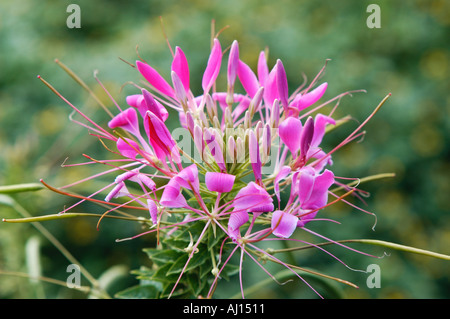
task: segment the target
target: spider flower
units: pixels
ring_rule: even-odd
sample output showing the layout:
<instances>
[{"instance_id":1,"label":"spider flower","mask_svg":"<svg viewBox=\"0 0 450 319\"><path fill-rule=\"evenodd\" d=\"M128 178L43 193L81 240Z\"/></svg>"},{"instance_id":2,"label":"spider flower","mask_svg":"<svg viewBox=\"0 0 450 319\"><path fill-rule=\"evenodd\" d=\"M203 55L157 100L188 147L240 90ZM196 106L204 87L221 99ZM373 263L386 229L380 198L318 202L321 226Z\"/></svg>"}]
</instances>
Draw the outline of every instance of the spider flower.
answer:
<instances>
[{"instance_id":1,"label":"spider flower","mask_svg":"<svg viewBox=\"0 0 450 319\"><path fill-rule=\"evenodd\" d=\"M209 242L212 237L205 235L211 226L215 237L222 238L223 242L230 240L235 246L222 266L212 269L214 275L208 297L212 295L213 289L230 257L239 249L256 261L251 251L258 257L265 256L278 260L256 247L257 242L273 239L289 240L301 234L296 234L297 229L307 230L305 226L308 222L328 219L316 217L328 204L329 195L343 199L329 189L335 184L341 186L331 168L332 164L331 153L360 135L359 128L333 150L328 152L322 148L325 133L337 123L333 116L334 107L328 115L317 112L342 96L317 104L326 93L328 82L317 84L318 75L308 86L293 90L289 88L285 66L279 59L270 70L264 50L259 55L255 73L250 66L240 59L238 41L232 42L228 55L226 91L218 91L216 86L224 55L219 39L215 37L201 79L202 92L192 92L191 77L187 56L180 47L176 47L170 69L170 80L166 80L155 68L142 61L136 61L136 68L144 83L137 92L126 97L127 108L123 109L114 101L119 111L107 124L112 133L94 123L91 119L69 103L89 124L82 124L95 132L103 140L112 140L124 163L113 165L108 161L94 161L113 166L108 171L80 181L80 183L102 175L116 174L114 181L97 192L82 199L80 203L113 186L104 201L112 205L115 200L126 201L116 204L104 214L123 207L147 210L150 229L131 238L157 232L159 236L170 237L173 232L194 223L200 223L200 230L185 250L189 254L186 263L168 296L172 296L184 273L189 271L189 264L204 242L208 241L206 246L213 251L214 266L222 260L224 252L218 241ZM182 133L182 142L168 128L170 109L177 113ZM296 274L286 263L278 261ZM238 80L243 90L239 92ZM163 219L166 226L159 225Z\"/></svg>"}]
</instances>

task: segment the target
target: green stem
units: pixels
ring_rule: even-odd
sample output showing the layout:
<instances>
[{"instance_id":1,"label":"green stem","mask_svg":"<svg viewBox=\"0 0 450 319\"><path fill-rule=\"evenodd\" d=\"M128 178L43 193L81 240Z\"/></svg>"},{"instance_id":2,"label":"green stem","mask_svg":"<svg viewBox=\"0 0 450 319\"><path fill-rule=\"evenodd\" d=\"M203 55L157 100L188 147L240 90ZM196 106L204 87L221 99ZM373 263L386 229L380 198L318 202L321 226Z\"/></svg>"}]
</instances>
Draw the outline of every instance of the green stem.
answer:
<instances>
[{"instance_id":1,"label":"green stem","mask_svg":"<svg viewBox=\"0 0 450 319\"><path fill-rule=\"evenodd\" d=\"M345 185L349 187L366 182L384 178L388 178L395 177L395 173L381 173L379 174L373 175L358 179L348 184ZM344 188L345 187L341 186L331 190L331 192L335 192Z\"/></svg>"},{"instance_id":2,"label":"green stem","mask_svg":"<svg viewBox=\"0 0 450 319\"><path fill-rule=\"evenodd\" d=\"M102 216L98 214L88 213L64 213L62 214L54 214L38 216L27 217L14 219L2 219L3 222L12 223L19 223L40 222L61 219L79 217L94 217L99 218ZM133 221L150 222L150 220L142 218L135 218L119 216L114 216L106 215L103 217L108 218L119 219Z\"/></svg>"},{"instance_id":3,"label":"green stem","mask_svg":"<svg viewBox=\"0 0 450 319\"><path fill-rule=\"evenodd\" d=\"M79 266L81 272L89 282L93 285L93 289L97 291L100 287L98 282L81 264L52 234L43 226L38 222L32 222L32 225L45 237L55 246L68 261ZM10 196L2 195L1 202L10 206L25 218L33 218L29 212L12 198ZM105 297L109 297L106 292L101 291L101 295Z\"/></svg>"},{"instance_id":4,"label":"green stem","mask_svg":"<svg viewBox=\"0 0 450 319\"><path fill-rule=\"evenodd\" d=\"M23 184L18 184L12 185L0 186L0 193L6 193L4 194L13 193L35 191L43 189L45 187L41 184L37 183L25 183Z\"/></svg>"},{"instance_id":5,"label":"green stem","mask_svg":"<svg viewBox=\"0 0 450 319\"><path fill-rule=\"evenodd\" d=\"M0 275L13 276L34 279L65 287L67 287L67 283L63 281L47 277L42 276L34 277L29 275L25 273L18 272L6 271L0 270ZM85 286L81 286L79 287L75 287L73 288L82 292L87 293L91 292L91 287Z\"/></svg>"},{"instance_id":6,"label":"green stem","mask_svg":"<svg viewBox=\"0 0 450 319\"><path fill-rule=\"evenodd\" d=\"M380 240L366 239L350 239L348 240L340 240L335 242L340 243L359 243L380 246L396 250L412 253L423 255L440 259L446 260L450 260L450 255L447 255L434 252L409 246L398 244ZM271 250L271 253L279 253L289 251L293 251L306 249L313 248L317 246L323 246L332 244L336 244L333 242L318 243L320 244L302 246L300 247L296 247L285 249Z\"/></svg>"}]
</instances>

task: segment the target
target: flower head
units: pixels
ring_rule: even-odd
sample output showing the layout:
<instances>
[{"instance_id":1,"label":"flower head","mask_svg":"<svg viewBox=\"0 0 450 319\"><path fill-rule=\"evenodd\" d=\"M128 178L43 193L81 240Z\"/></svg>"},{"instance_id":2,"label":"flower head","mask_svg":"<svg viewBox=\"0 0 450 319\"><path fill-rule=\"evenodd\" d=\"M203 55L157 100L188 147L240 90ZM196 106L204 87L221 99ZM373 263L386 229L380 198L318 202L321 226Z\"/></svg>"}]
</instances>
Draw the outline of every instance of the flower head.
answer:
<instances>
[{"instance_id":1,"label":"flower head","mask_svg":"<svg viewBox=\"0 0 450 319\"><path fill-rule=\"evenodd\" d=\"M326 81L318 86L315 79L306 89L290 90L285 67L279 59L270 70L264 51L259 54L256 73L240 58L238 41L232 42L228 55L226 92L215 91L224 55L219 39L214 37L203 75L199 95L192 91L190 71L187 58L181 47L176 47L170 69L171 81L166 80L155 68L140 60L136 61L136 68L146 84L135 93L126 97L127 108L118 112L107 124L118 136L101 128L74 107L90 124L101 139L112 140L126 164L116 165L107 173L116 172L115 180L104 189L113 186L104 202L112 204L112 200L128 198L126 203L115 206L106 212L112 212L117 207L143 208L149 215L150 229L134 237L157 232L159 236L169 236L186 226L188 231L177 235L190 234L190 243L183 251L188 254L187 260L168 296L172 295L190 266L195 254L206 247L212 251L213 264L219 263L224 253L223 245L217 245L220 239L224 243L231 239L235 246L229 257L238 249L255 260L253 254L279 261L255 246L260 241L281 239L290 240L298 229L306 230L305 224L317 219L318 212L327 207L330 194L341 200L331 189L332 185L342 186L331 169L332 164L331 155L336 149L352 140L360 128L329 153L321 147L327 129L336 124L331 112L327 115L316 112L330 102L325 102L316 109L301 113L324 97L328 85ZM182 129L182 142L166 125L169 115L168 108L177 112ZM213 269L214 278L208 296L212 294L213 289L226 263ZM193 224L200 225L192 238ZM238 93L237 81L242 85L243 91ZM82 200L91 200L93 194ZM122 129L126 134L115 132ZM290 269L289 265L278 261ZM214 235L208 234L210 228Z\"/></svg>"}]
</instances>

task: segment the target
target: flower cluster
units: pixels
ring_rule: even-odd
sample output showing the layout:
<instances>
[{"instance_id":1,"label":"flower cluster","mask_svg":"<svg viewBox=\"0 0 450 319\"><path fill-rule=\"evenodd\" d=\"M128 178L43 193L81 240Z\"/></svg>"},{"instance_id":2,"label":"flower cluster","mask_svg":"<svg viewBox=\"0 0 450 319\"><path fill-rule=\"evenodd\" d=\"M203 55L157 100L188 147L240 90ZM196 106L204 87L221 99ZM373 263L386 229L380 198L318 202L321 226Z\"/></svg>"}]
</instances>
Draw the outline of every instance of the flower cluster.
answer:
<instances>
[{"instance_id":1,"label":"flower cluster","mask_svg":"<svg viewBox=\"0 0 450 319\"><path fill-rule=\"evenodd\" d=\"M332 115L342 95L320 102L327 89L327 83L319 83L323 68L309 85L303 85L290 94L285 68L279 59L270 69L265 51L260 52L256 73L240 58L238 42L234 41L228 49L224 51L219 40L215 37L202 79L202 92L197 96L191 89L189 64L182 49L178 47L173 51L170 82L143 60L136 61L135 67L143 78L143 86L135 85L137 93L126 97L127 108L122 108L116 103L119 112L108 123L110 130L100 127L72 105L75 110L87 120L86 126L99 138L116 146L115 152L125 164L116 166L107 161L103 162L114 167L105 173L116 172L116 177L111 183L83 200L89 199L107 190L104 202L114 206L103 215L122 207L148 209L150 229L131 238L157 232L159 241L169 237L188 225L201 225L197 233L189 233L191 239L183 251L186 256L184 263L166 295L170 297L175 291L183 276L193 268L194 258L200 249L212 249L209 274L213 276L206 296L211 297L227 263L237 250L241 250L241 257L248 255L269 274L254 256L264 257L285 266L301 278L289 265L257 247L256 243L268 240L294 240L294 232L313 221L328 220L319 215L322 209L357 190L342 184L332 171L332 155L338 148L360 136L359 128L334 149L328 152L320 147L326 132L334 127L337 122ZM218 75L224 62L226 63L226 89L219 91ZM166 123L175 110L181 127L170 132ZM333 184L348 191L341 197L330 189ZM336 104L327 115L319 110L336 100ZM212 231L215 245L203 245ZM330 194L336 199L329 203ZM241 290L244 297L241 277ZM115 202L118 197L122 202Z\"/></svg>"}]
</instances>

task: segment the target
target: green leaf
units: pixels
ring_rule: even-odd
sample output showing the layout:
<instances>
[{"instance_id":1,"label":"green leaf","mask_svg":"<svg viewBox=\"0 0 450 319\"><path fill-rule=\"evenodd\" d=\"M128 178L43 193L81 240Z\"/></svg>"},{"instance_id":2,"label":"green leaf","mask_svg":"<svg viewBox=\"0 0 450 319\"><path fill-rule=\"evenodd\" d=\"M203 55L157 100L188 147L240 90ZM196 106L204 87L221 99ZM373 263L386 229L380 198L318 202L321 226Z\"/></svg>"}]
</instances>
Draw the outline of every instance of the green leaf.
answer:
<instances>
[{"instance_id":1,"label":"green leaf","mask_svg":"<svg viewBox=\"0 0 450 319\"><path fill-rule=\"evenodd\" d=\"M187 272L195 268L200 266L201 264L205 263L208 258L208 252L205 247L200 247L199 252L195 253L189 262L189 263L186 267L185 272ZM181 272L185 266L189 256L186 252L186 255L182 256L177 260L175 262L172 266L167 273L168 274L166 275L182 273Z\"/></svg>"},{"instance_id":2,"label":"green leaf","mask_svg":"<svg viewBox=\"0 0 450 319\"><path fill-rule=\"evenodd\" d=\"M152 277L153 280L159 281L164 283L165 282L169 282L169 283L173 282L177 280L178 276L177 274L168 274L168 273L170 269L173 265L173 263L169 263L167 264L162 266L157 269Z\"/></svg>"},{"instance_id":3,"label":"green leaf","mask_svg":"<svg viewBox=\"0 0 450 319\"><path fill-rule=\"evenodd\" d=\"M126 289L116 294L116 298L125 299L154 299L158 297L159 293L158 289L153 285L138 285Z\"/></svg>"},{"instance_id":4,"label":"green leaf","mask_svg":"<svg viewBox=\"0 0 450 319\"><path fill-rule=\"evenodd\" d=\"M161 266L166 264L175 262L183 253L181 253L175 250L171 249L162 249L164 250L153 248L148 248L143 250L156 265Z\"/></svg>"}]
</instances>

